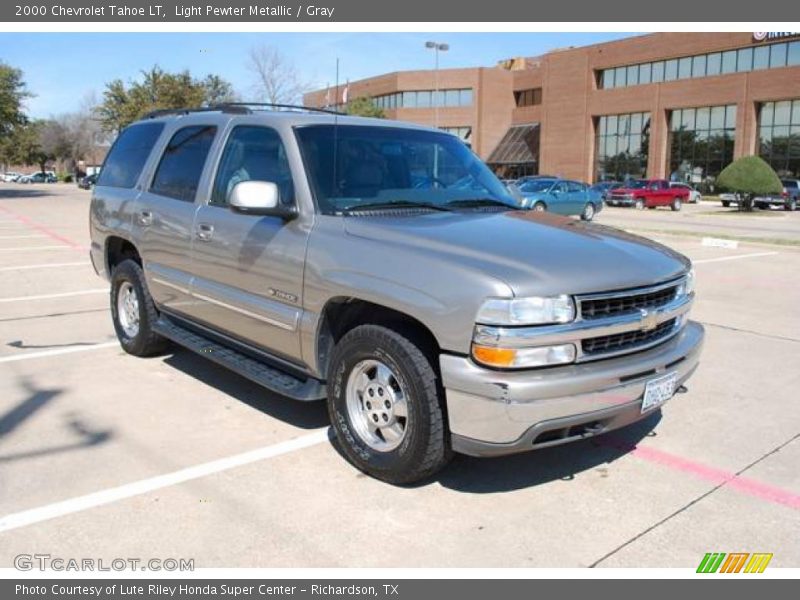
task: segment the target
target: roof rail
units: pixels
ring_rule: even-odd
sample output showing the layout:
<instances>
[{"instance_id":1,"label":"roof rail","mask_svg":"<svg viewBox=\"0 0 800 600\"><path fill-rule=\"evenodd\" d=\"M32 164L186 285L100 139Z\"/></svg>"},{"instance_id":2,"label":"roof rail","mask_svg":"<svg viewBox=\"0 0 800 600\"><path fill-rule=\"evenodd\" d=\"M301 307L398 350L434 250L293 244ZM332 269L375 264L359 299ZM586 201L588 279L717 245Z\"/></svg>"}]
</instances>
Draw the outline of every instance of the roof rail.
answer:
<instances>
[{"instance_id":1,"label":"roof rail","mask_svg":"<svg viewBox=\"0 0 800 600\"><path fill-rule=\"evenodd\" d=\"M329 109L290 104L250 102L227 102L205 107L166 109L160 109L149 112L142 118L149 119L172 115L187 115L192 113L207 112L220 112L232 114L250 114L254 111L249 107L259 107L255 110L264 109L284 109L326 113L326 114L341 115L346 114L341 112Z\"/></svg>"},{"instance_id":2,"label":"roof rail","mask_svg":"<svg viewBox=\"0 0 800 600\"><path fill-rule=\"evenodd\" d=\"M227 102L216 106L224 108L242 108L257 107L257 109L267 108L268 109L282 109L299 110L313 112L318 112L337 115L341 115L346 114L339 111L327 108L313 107L302 105L279 103L253 102Z\"/></svg>"}]
</instances>

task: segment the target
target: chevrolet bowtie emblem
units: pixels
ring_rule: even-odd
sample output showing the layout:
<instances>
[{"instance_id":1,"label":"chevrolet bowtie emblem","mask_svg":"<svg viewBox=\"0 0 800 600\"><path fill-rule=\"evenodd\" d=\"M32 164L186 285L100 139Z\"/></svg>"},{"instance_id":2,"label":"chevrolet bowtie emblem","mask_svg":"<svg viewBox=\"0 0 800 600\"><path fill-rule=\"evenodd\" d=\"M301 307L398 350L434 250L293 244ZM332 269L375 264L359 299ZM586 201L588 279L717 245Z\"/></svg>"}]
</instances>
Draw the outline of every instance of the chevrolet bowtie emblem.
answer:
<instances>
[{"instance_id":1,"label":"chevrolet bowtie emblem","mask_svg":"<svg viewBox=\"0 0 800 600\"><path fill-rule=\"evenodd\" d=\"M658 324L657 317L656 313L649 311L645 309L639 309L640 315L640 326L641 330L645 332L650 331L656 328Z\"/></svg>"}]
</instances>

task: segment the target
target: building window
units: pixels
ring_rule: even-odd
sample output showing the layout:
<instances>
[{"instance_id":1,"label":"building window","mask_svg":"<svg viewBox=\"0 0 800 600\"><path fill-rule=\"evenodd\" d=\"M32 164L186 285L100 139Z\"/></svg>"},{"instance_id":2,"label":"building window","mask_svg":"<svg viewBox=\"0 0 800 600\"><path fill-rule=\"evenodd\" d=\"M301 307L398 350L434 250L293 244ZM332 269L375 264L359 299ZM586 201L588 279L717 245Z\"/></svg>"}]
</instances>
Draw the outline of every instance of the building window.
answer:
<instances>
[{"instance_id":1,"label":"building window","mask_svg":"<svg viewBox=\"0 0 800 600\"><path fill-rule=\"evenodd\" d=\"M724 167L733 160L733 151L735 135L736 109L735 105L679 109L673 110L670 116L669 146L670 150L668 167L671 180L695 184L707 185L712 183Z\"/></svg>"},{"instance_id":2,"label":"building window","mask_svg":"<svg viewBox=\"0 0 800 600\"><path fill-rule=\"evenodd\" d=\"M430 90L422 90L406 91L376 96L373 100L376 106L385 109L410 108L455 107L471 106L473 101L473 94L472 89L453 89L436 91Z\"/></svg>"},{"instance_id":3,"label":"building window","mask_svg":"<svg viewBox=\"0 0 800 600\"><path fill-rule=\"evenodd\" d=\"M517 91L514 92L516 107L522 107L540 105L542 101L542 88L536 88L534 89L529 89Z\"/></svg>"},{"instance_id":4,"label":"building window","mask_svg":"<svg viewBox=\"0 0 800 600\"><path fill-rule=\"evenodd\" d=\"M759 115L759 155L768 162L780 177L796 178L800 176L800 99L764 103L760 106Z\"/></svg>"},{"instance_id":5,"label":"building window","mask_svg":"<svg viewBox=\"0 0 800 600\"><path fill-rule=\"evenodd\" d=\"M469 143L469 139L473 129L469 126L450 126L448 127L440 127L441 130L456 136L460 138L463 141Z\"/></svg>"},{"instance_id":6,"label":"building window","mask_svg":"<svg viewBox=\"0 0 800 600\"><path fill-rule=\"evenodd\" d=\"M644 177L646 175L649 145L650 112L614 115L602 115L597 120L595 177L597 181L623 181L627 179Z\"/></svg>"},{"instance_id":7,"label":"building window","mask_svg":"<svg viewBox=\"0 0 800 600\"><path fill-rule=\"evenodd\" d=\"M701 77L771 68L800 65L800 40L795 41L753 46L721 52L702 54L662 61L623 66L599 70L597 79L600 89L608 89L683 79Z\"/></svg>"}]
</instances>

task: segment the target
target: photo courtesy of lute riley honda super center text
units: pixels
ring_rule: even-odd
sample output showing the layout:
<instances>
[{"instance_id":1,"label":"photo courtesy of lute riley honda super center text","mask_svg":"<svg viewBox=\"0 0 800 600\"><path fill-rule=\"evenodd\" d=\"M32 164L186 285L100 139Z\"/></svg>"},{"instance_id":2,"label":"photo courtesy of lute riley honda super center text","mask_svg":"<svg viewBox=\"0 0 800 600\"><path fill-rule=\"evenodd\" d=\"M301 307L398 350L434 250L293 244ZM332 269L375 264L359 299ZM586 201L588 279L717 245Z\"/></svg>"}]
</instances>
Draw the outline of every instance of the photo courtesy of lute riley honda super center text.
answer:
<instances>
[{"instance_id":1,"label":"photo courtesy of lute riley honda super center text","mask_svg":"<svg viewBox=\"0 0 800 600\"><path fill-rule=\"evenodd\" d=\"M263 5L255 4L244 7L239 6L179 5L174 6L174 16L183 18L202 17L304 17L322 17L333 18L336 8L313 5ZM126 17L169 17L166 6L154 4L145 7L109 4L110 5L92 5L80 7L71 7L58 4L49 7L43 6L15 5L15 17L72 17L95 18L109 17L113 18Z\"/></svg>"}]
</instances>

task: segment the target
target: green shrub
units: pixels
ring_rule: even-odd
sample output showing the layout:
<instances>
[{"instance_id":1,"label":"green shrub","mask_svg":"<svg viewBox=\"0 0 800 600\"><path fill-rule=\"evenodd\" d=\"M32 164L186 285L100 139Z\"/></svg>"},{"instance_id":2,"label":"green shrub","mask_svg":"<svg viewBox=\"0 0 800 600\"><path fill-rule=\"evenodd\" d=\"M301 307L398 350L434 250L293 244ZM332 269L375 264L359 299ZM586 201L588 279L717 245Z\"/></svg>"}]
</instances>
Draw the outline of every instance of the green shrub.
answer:
<instances>
[{"instance_id":1,"label":"green shrub","mask_svg":"<svg viewBox=\"0 0 800 600\"><path fill-rule=\"evenodd\" d=\"M65 183L71 183L73 182L73 178L72 174L68 173L58 173L57 176L58 180Z\"/></svg>"},{"instance_id":2,"label":"green shrub","mask_svg":"<svg viewBox=\"0 0 800 600\"><path fill-rule=\"evenodd\" d=\"M747 156L738 159L723 169L717 180L717 187L724 191L746 195L759 195L780 194L782 190L782 184L776 173L764 160L757 156Z\"/></svg>"}]
</instances>

